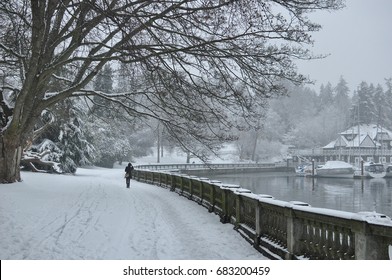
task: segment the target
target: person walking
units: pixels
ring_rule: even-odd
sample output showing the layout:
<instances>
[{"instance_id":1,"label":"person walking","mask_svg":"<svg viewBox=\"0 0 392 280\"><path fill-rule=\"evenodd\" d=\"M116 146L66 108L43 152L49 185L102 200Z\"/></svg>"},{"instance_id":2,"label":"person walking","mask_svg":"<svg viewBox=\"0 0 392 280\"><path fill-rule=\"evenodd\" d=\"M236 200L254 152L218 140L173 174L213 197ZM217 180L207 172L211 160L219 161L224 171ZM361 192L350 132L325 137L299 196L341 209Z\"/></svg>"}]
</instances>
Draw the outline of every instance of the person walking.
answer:
<instances>
[{"instance_id":1,"label":"person walking","mask_svg":"<svg viewBox=\"0 0 392 280\"><path fill-rule=\"evenodd\" d=\"M125 172L126 186L128 188L130 188L130 181L132 177L132 172L134 169L133 165L130 163L129 162L125 169L126 174Z\"/></svg>"}]
</instances>

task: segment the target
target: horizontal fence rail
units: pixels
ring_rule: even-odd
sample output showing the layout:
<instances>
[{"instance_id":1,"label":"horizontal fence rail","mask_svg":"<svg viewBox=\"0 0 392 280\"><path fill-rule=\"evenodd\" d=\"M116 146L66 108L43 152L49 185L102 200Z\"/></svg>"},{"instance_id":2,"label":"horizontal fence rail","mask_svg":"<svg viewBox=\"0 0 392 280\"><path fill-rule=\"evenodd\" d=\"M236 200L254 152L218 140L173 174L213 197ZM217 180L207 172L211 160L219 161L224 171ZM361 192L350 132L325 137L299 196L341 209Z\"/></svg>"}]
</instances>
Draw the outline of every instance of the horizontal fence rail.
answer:
<instances>
[{"instance_id":1,"label":"horizontal fence rail","mask_svg":"<svg viewBox=\"0 0 392 280\"><path fill-rule=\"evenodd\" d=\"M338 155L345 156L362 156L366 155L383 156L391 156L392 154L392 150L380 149L326 149L316 148L314 149L294 150L292 155L307 156L340 156Z\"/></svg>"},{"instance_id":2,"label":"horizontal fence rail","mask_svg":"<svg viewBox=\"0 0 392 280\"><path fill-rule=\"evenodd\" d=\"M212 170L219 169L230 169L253 168L263 168L284 167L287 165L285 161L280 163L223 163L219 164L219 163L210 164L206 163L200 164L193 163L187 164L154 164L138 165L134 167L138 169L159 170L186 170L201 169L205 170L212 169Z\"/></svg>"},{"instance_id":3,"label":"horizontal fence rail","mask_svg":"<svg viewBox=\"0 0 392 280\"><path fill-rule=\"evenodd\" d=\"M279 201L268 195L258 195L237 185L225 184L221 182L175 172L134 169L134 178L139 181L161 186L197 202L218 215L222 223L232 223L235 229L257 249L263 254L272 259L319 259L336 260L345 259L349 260L360 259L364 260L377 259L390 259L390 249L392 242L392 222L390 218L373 212L353 213L328 209L310 207L305 203Z\"/></svg>"},{"instance_id":4,"label":"horizontal fence rail","mask_svg":"<svg viewBox=\"0 0 392 280\"><path fill-rule=\"evenodd\" d=\"M202 164L157 164L139 165L135 166L136 169L145 170L172 171L174 171L188 174L189 175L206 176L209 174L226 174L234 172L232 171L239 172L247 173L258 172L295 172L295 168L293 164L288 162L280 162L276 163L240 163Z\"/></svg>"}]
</instances>

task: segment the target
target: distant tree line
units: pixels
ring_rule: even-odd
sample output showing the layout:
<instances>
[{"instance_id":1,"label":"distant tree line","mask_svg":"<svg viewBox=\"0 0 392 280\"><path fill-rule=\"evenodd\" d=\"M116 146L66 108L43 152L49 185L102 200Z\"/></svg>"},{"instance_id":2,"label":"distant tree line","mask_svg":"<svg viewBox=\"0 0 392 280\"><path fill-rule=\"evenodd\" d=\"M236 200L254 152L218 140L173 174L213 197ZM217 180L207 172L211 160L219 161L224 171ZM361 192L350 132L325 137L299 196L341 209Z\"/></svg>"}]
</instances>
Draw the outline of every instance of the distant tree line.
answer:
<instances>
[{"instance_id":1,"label":"distant tree line","mask_svg":"<svg viewBox=\"0 0 392 280\"><path fill-rule=\"evenodd\" d=\"M362 81L354 91L350 91L344 78L342 76L336 86L329 83L321 85L318 92L305 86L296 86L286 82L288 92L287 96L274 99L269 103L269 108L265 113L265 118L258 132L254 131L242 135L238 141L239 152L241 159L264 160L279 155L285 156L285 147L306 148L311 148L324 146L336 137L338 133L343 131L352 126L359 124L378 124L388 129L392 129L392 78L386 79L384 85L376 85Z\"/></svg>"}]
</instances>

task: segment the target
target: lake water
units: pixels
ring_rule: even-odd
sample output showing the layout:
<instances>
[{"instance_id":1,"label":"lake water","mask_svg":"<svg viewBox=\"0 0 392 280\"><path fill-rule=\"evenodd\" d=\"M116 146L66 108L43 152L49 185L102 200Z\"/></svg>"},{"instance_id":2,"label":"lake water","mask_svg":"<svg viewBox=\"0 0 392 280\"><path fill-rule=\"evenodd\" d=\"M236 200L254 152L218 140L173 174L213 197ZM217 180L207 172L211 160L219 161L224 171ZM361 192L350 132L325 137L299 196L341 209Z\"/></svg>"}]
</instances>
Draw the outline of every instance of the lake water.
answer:
<instances>
[{"instance_id":1,"label":"lake water","mask_svg":"<svg viewBox=\"0 0 392 280\"><path fill-rule=\"evenodd\" d=\"M349 179L327 178L312 178L298 177L294 174L270 172L272 173L257 173L221 175L209 176L209 178L219 180L225 183L237 184L244 188L251 190L254 194L267 194L272 195L276 199L286 201L300 201L309 203L311 206L325 208L354 212L367 211L373 211L384 214L392 218L392 178L384 179Z\"/></svg>"}]
</instances>

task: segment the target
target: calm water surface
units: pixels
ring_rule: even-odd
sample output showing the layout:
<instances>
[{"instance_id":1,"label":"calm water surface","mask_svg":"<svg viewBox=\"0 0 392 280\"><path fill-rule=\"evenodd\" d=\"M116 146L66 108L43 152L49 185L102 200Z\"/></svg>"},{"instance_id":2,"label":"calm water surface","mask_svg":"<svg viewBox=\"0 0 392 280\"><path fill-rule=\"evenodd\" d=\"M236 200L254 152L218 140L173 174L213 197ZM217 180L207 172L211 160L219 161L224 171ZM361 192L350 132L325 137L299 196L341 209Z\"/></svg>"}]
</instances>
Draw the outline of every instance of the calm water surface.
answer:
<instances>
[{"instance_id":1,"label":"calm water surface","mask_svg":"<svg viewBox=\"0 0 392 280\"><path fill-rule=\"evenodd\" d=\"M272 173L240 174L233 174L209 176L212 179L220 180L225 183L237 184L244 188L248 189L257 194L267 194L272 195L276 199L286 201L299 201L306 202L315 207L327 208L352 212L369 211L373 211L384 214L392 218L392 178L384 179L365 179L367 180L353 179L323 178L312 178L298 177L293 174L270 172Z\"/></svg>"}]
</instances>

